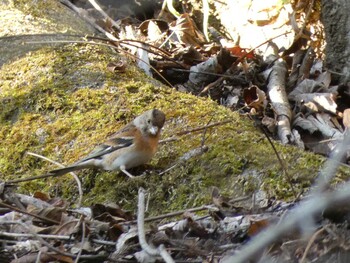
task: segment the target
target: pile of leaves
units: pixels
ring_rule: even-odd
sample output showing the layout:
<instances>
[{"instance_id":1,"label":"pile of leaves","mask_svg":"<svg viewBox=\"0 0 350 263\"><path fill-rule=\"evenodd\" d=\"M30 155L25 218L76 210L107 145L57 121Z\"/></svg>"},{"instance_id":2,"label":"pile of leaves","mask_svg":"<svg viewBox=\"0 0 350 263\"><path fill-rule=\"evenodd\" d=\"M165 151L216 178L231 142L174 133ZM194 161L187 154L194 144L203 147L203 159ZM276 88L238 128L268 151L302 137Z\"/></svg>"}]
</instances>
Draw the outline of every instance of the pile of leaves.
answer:
<instances>
[{"instance_id":1,"label":"pile of leaves","mask_svg":"<svg viewBox=\"0 0 350 263\"><path fill-rule=\"evenodd\" d=\"M234 256L250 239L270 226L287 219L297 206L295 203L286 203L274 200L259 199L256 195L253 199L249 196L236 199L222 196L217 188L212 189L212 204L144 219L146 192L141 188L139 192L138 213L134 214L115 205L96 204L90 207L70 208L68 203L60 198L52 198L38 191L33 197L15 193L13 187L2 184L0 227L0 235L2 242L0 257L2 263L37 262L160 262L233 262ZM266 254L259 253L253 257L256 262L274 258L281 262L289 262L297 260L322 260L335 257L339 253L344 254L350 243L347 225L343 220L349 216L349 211L339 210L344 205L340 202L331 209L325 210L324 217L317 217L317 224L291 225L284 237L274 242ZM302 240L299 236L304 227L311 227ZM180 218L170 222L173 217Z\"/></svg>"},{"instance_id":2,"label":"pile of leaves","mask_svg":"<svg viewBox=\"0 0 350 263\"><path fill-rule=\"evenodd\" d=\"M278 236L273 239L266 238L264 247L256 248L250 257L256 261L276 258L281 261L332 261L336 255L346 255L349 246L347 221L349 216L342 202L347 196L337 192L332 196L324 189L323 195L334 198L323 200L321 195L317 195L312 199L301 202L303 210L299 211L296 203L285 203L274 200L259 200L256 196L248 197L249 201L235 200L221 196L219 190L214 188L212 192L212 204L151 218L144 218L144 190L139 191L139 209L137 213L126 211L116 205L97 204L87 208L75 207L58 197L53 198L38 192L32 197L16 193L14 186L4 183L0 185L0 235L2 242L0 257L1 262L152 262L158 261L207 262L229 262L248 241L270 225L285 227L283 237L277 230ZM323 37L314 40L319 32L311 34L312 20L308 21L310 14L319 12L313 2L308 2L302 7L292 6L295 10L292 17L295 35L291 45L283 48L278 46L267 56L258 48L273 42L274 36L254 48L241 47L219 29L208 27L208 2L204 0L202 21L197 22L195 5L189 1L182 3L182 14L178 13L168 0L157 16L141 21L139 15L117 20L100 10L107 10L106 5L101 9L94 8L87 14L76 6L79 1L60 0L100 30L107 38L84 36L85 41L104 44L134 59L147 74L182 92L189 92L199 96L209 96L220 104L242 113L251 115L269 135L279 139L283 144L292 144L327 155L334 150L337 141L343 139L344 129L350 125L348 105L349 96L348 87L337 82L329 71L324 69L320 50ZM127 62L122 60L105 66L117 73L124 70ZM152 3L151 8L157 10L158 5ZM264 248L269 246L267 253L263 256ZM299 21L303 12L305 21ZM170 221L173 216L181 219ZM202 23L204 33L199 29Z\"/></svg>"},{"instance_id":3,"label":"pile of leaves","mask_svg":"<svg viewBox=\"0 0 350 263\"><path fill-rule=\"evenodd\" d=\"M255 11L267 15L264 24L258 15L255 21L258 25L257 30L274 27L283 20L286 24L281 34L270 36L254 48L241 47L238 40L234 40L224 31L229 29L220 24L220 12L231 7L229 2L223 2L220 10L217 3L205 0L200 4L190 1L184 1L174 6L168 1L164 1L162 7L160 2L141 1L141 6L136 7L134 3L122 3L118 8L107 2L99 8L106 11L97 12L98 4L94 1L83 2L72 1L89 13L90 18L89 22L108 37L107 42L114 48L132 58L149 75L180 91L193 93L198 96L209 96L220 104L242 113L252 115L257 122L269 135L285 144L292 144L304 149L328 156L334 149L337 142L343 138L344 129L349 125L349 116L348 103L350 99L347 86L340 84L332 74L323 67L323 56L324 40L322 26L319 21L320 11L319 3L313 1L305 3L286 3L282 6L278 5ZM107 68L116 72L122 71L126 62L112 62ZM288 34L289 46L277 46L277 39ZM251 29L242 22L239 26L240 32ZM65 0L63 2L82 15L81 11ZM94 42L102 39L89 38ZM287 16L284 9L291 13ZM240 8L238 4L235 9Z\"/></svg>"}]
</instances>

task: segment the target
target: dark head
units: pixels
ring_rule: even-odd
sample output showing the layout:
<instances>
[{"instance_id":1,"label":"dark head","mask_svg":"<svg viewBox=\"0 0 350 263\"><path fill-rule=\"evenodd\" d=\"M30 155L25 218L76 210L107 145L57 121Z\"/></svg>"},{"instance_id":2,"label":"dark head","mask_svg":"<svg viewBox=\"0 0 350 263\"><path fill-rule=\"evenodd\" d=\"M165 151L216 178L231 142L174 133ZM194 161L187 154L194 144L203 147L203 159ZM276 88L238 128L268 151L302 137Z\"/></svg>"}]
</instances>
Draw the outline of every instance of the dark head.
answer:
<instances>
[{"instance_id":1,"label":"dark head","mask_svg":"<svg viewBox=\"0 0 350 263\"><path fill-rule=\"evenodd\" d=\"M165 122L165 114L161 111L157 109L153 109L143 113L143 114L134 119L134 124L142 130L142 132L151 134L152 135L158 135Z\"/></svg>"}]
</instances>

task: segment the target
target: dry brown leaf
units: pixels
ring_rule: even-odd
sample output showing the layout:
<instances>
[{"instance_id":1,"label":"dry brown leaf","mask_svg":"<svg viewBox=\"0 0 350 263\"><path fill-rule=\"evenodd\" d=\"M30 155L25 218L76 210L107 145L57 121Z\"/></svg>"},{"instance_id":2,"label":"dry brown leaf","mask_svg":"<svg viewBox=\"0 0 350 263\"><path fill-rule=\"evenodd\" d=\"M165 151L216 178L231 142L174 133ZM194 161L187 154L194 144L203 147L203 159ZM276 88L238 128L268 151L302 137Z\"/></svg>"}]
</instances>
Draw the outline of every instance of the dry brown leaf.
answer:
<instances>
[{"instance_id":1,"label":"dry brown leaf","mask_svg":"<svg viewBox=\"0 0 350 263\"><path fill-rule=\"evenodd\" d=\"M48 202L51 198L48 194L41 192L38 191L34 193L33 197L39 199L43 201Z\"/></svg>"},{"instance_id":2,"label":"dry brown leaf","mask_svg":"<svg viewBox=\"0 0 350 263\"><path fill-rule=\"evenodd\" d=\"M121 61L117 62L112 62L108 63L107 68L109 71L114 72L124 73L126 69L126 65L127 66L125 62Z\"/></svg>"},{"instance_id":3,"label":"dry brown leaf","mask_svg":"<svg viewBox=\"0 0 350 263\"><path fill-rule=\"evenodd\" d=\"M144 35L148 37L149 41L153 43L157 43L159 41L163 40L165 37L165 33L168 29L169 28L168 23L162 20L154 19L149 19L151 20L146 20L140 24L139 28Z\"/></svg>"},{"instance_id":4,"label":"dry brown leaf","mask_svg":"<svg viewBox=\"0 0 350 263\"><path fill-rule=\"evenodd\" d=\"M58 207L47 207L49 208L44 208L39 210L37 209L32 210L31 212L43 217L54 220L60 222L61 220L62 215L65 211L65 209ZM37 221L35 220L33 219L33 221Z\"/></svg>"},{"instance_id":5,"label":"dry brown leaf","mask_svg":"<svg viewBox=\"0 0 350 263\"><path fill-rule=\"evenodd\" d=\"M265 92L260 89L256 86L254 86L256 85L252 86L243 90L243 96L245 103L247 106L255 109L258 111L263 109L264 108L265 108L267 102L266 100L266 96Z\"/></svg>"},{"instance_id":6,"label":"dry brown leaf","mask_svg":"<svg viewBox=\"0 0 350 263\"><path fill-rule=\"evenodd\" d=\"M199 46L205 42L205 39L203 35L198 29L191 17L187 13L183 13L177 20L175 26L171 27L172 31L173 30L177 37L179 42L183 44L190 45Z\"/></svg>"},{"instance_id":7,"label":"dry brown leaf","mask_svg":"<svg viewBox=\"0 0 350 263\"><path fill-rule=\"evenodd\" d=\"M59 235L71 235L77 233L78 229L80 226L81 225L79 220L75 219L59 226L58 227L54 232L54 234Z\"/></svg>"},{"instance_id":8,"label":"dry brown leaf","mask_svg":"<svg viewBox=\"0 0 350 263\"><path fill-rule=\"evenodd\" d=\"M268 219L260 219L262 220L251 221L251 223L248 229L247 234L251 237L257 234L266 228L270 225L270 223Z\"/></svg>"},{"instance_id":9,"label":"dry brown leaf","mask_svg":"<svg viewBox=\"0 0 350 263\"><path fill-rule=\"evenodd\" d=\"M95 204L91 207L93 216L96 219L98 216L99 220L103 221L104 215L105 217L107 212L110 216L112 216L116 218L121 218L121 219L129 221L134 219L131 213L122 209L118 206L114 204L108 205L99 204Z\"/></svg>"},{"instance_id":10,"label":"dry brown leaf","mask_svg":"<svg viewBox=\"0 0 350 263\"><path fill-rule=\"evenodd\" d=\"M337 105L335 101L336 97L336 95L331 93L313 93L311 94L301 94L296 96L295 99L298 104L306 106L309 109L313 112L329 112L335 114L336 114L337 110Z\"/></svg>"}]
</instances>

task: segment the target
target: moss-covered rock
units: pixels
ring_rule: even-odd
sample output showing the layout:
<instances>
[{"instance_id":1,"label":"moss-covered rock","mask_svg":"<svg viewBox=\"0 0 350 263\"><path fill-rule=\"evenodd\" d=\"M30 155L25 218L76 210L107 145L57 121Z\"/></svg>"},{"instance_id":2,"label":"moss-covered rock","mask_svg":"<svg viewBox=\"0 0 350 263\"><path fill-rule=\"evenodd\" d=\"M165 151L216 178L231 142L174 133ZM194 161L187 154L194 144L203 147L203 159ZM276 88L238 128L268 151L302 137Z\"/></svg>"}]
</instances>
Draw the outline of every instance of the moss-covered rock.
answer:
<instances>
[{"instance_id":1,"label":"moss-covered rock","mask_svg":"<svg viewBox=\"0 0 350 263\"><path fill-rule=\"evenodd\" d=\"M113 73L107 70L107 63L124 59L104 47L81 44L69 44L59 47L46 47L26 54L11 62L4 63L0 71L0 156L1 178L5 180L39 175L57 167L45 161L26 155L28 151L43 155L64 164L69 164L81 158L107 137L144 111L153 108L161 109L166 113L167 121L163 131L163 139L171 137L182 131L205 125L226 120L231 122L179 136L173 141L162 143L150 166L144 166L132 170L133 174L140 174L147 169L148 174L132 180L119 172L107 172L95 170L85 170L78 173L83 182L84 200L85 204L100 202L117 202L126 208L135 209L138 188L142 186L150 191L150 212L154 214L201 205L210 202L209 189L214 185L230 195L236 196L262 188L270 195L286 198L292 197L291 187L270 145L249 119L218 105L209 99L195 97L188 94L180 93L149 78L129 62L125 73ZM278 151L285 162L295 188L299 191L309 186L317 174L323 159L290 146L282 146L275 142ZM21 191L29 193L39 190L66 197L74 201L78 192L71 175L67 175L57 178L49 178L21 184ZM178 162L182 155L202 144L205 130L204 144L209 147L208 151L185 162ZM176 164L178 164L162 175L158 174ZM343 171L342 176L348 175Z\"/></svg>"}]
</instances>

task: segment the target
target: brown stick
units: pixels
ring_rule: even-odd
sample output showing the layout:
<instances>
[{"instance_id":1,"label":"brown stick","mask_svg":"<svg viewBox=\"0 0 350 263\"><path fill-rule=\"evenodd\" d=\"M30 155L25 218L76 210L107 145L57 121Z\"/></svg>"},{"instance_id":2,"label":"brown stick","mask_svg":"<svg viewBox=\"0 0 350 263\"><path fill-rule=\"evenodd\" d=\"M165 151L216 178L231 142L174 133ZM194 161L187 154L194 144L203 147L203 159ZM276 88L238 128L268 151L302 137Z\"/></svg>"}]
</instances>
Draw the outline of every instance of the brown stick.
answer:
<instances>
[{"instance_id":1,"label":"brown stick","mask_svg":"<svg viewBox=\"0 0 350 263\"><path fill-rule=\"evenodd\" d=\"M30 213L28 212L17 208L2 202L0 202L0 206L2 206L10 209L19 213L25 214L41 220L46 222L51 223L58 225L61 223L55 220L44 217Z\"/></svg>"}]
</instances>

